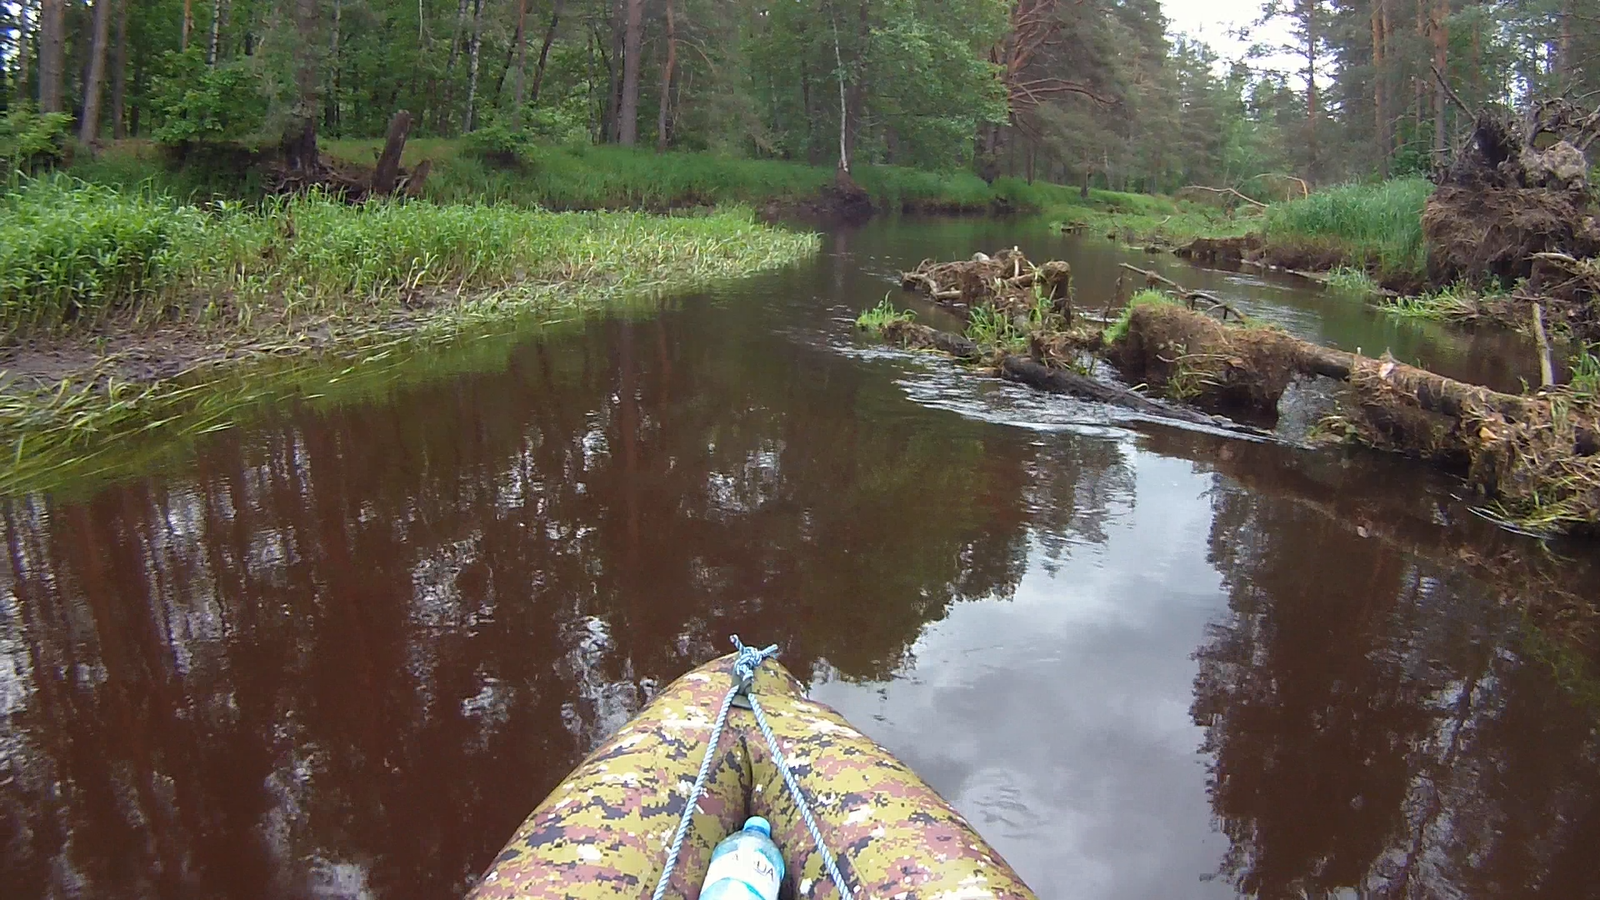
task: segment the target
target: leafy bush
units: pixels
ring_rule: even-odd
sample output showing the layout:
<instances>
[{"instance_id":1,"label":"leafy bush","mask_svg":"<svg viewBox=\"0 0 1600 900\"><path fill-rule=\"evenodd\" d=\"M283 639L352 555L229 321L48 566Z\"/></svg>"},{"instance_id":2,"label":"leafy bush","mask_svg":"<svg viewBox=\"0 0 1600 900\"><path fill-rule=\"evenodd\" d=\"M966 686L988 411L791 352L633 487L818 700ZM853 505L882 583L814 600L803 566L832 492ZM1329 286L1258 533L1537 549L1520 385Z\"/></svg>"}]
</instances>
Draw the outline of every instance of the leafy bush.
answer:
<instances>
[{"instance_id":1,"label":"leafy bush","mask_svg":"<svg viewBox=\"0 0 1600 900\"><path fill-rule=\"evenodd\" d=\"M19 171L30 174L62 160L69 134L70 116L62 113L39 114L30 105L24 104L9 111L0 121L0 179L9 177L11 173Z\"/></svg>"},{"instance_id":2,"label":"leafy bush","mask_svg":"<svg viewBox=\"0 0 1600 900\"><path fill-rule=\"evenodd\" d=\"M496 165L509 168L520 166L532 158L534 140L527 131L520 129L513 130L500 122L493 122L464 136L462 140L463 149L469 154Z\"/></svg>"},{"instance_id":3,"label":"leafy bush","mask_svg":"<svg viewBox=\"0 0 1600 900\"><path fill-rule=\"evenodd\" d=\"M201 51L197 47L181 53L170 52L164 57L165 73L155 78L152 103L161 123L152 134L157 141L170 145L193 142L216 142L239 141L256 136L263 130L268 112L268 103L263 80L250 56L214 67L207 66Z\"/></svg>"},{"instance_id":4,"label":"leafy bush","mask_svg":"<svg viewBox=\"0 0 1600 900\"><path fill-rule=\"evenodd\" d=\"M540 107L527 112L525 130L530 137L544 144L587 144L591 138L586 117L567 108Z\"/></svg>"}]
</instances>

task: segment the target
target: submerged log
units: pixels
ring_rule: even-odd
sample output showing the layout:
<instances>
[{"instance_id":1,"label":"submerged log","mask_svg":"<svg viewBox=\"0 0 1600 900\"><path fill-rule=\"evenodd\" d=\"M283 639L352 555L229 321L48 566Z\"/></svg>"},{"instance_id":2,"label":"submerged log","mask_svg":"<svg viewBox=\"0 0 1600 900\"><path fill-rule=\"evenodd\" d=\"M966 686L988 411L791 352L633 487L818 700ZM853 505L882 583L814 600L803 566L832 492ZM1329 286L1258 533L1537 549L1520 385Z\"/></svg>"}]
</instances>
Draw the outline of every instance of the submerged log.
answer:
<instances>
[{"instance_id":1,"label":"submerged log","mask_svg":"<svg viewBox=\"0 0 1600 900\"><path fill-rule=\"evenodd\" d=\"M1105 382L1064 369L1049 367L1024 356L1010 355L1001 360L1000 371L1005 379L1024 384L1046 392L1064 394L1121 407L1152 417L1232 430L1244 430L1254 434L1261 433L1186 407L1176 407L1158 402L1130 389Z\"/></svg>"},{"instance_id":2,"label":"submerged log","mask_svg":"<svg viewBox=\"0 0 1600 900\"><path fill-rule=\"evenodd\" d=\"M981 351L976 343L962 336L936 330L930 327L912 322L893 322L882 328L882 335L885 339L898 342L909 349L928 349L937 350L962 360L975 360L981 357Z\"/></svg>"}]
</instances>

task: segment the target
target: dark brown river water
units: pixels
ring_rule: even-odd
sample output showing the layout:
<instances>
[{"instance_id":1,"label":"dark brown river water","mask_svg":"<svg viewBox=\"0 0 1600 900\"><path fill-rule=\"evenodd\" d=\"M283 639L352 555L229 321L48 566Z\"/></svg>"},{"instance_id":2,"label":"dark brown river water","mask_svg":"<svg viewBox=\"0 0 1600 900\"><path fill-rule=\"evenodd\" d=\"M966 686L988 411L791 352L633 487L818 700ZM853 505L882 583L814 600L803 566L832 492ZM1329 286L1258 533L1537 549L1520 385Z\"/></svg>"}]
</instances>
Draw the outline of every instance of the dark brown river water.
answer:
<instances>
[{"instance_id":1,"label":"dark brown river water","mask_svg":"<svg viewBox=\"0 0 1600 900\"><path fill-rule=\"evenodd\" d=\"M657 687L726 648L727 634L782 644L784 663L941 790L1046 898L1600 897L1600 693L1582 658L1510 600L1597 595L1592 549L1563 547L1564 560L1473 515L1448 479L1401 460L1296 449L1120 420L1100 409L959 373L945 362L857 344L848 320L891 290L899 267L1006 245L1074 261L1083 302L1108 294L1119 260L1159 266L1307 335L1509 386L1526 373L1512 341L1392 323L1358 303L1251 276L1208 273L1004 222L886 222L832 234L816 263L668 303L656 314L579 323L522 340L488 370L396 386L360 402L308 403L208 439L178 466L102 489L4 503L7 562L0 580L0 895L6 898L448 898L460 895L533 805Z\"/></svg>"}]
</instances>

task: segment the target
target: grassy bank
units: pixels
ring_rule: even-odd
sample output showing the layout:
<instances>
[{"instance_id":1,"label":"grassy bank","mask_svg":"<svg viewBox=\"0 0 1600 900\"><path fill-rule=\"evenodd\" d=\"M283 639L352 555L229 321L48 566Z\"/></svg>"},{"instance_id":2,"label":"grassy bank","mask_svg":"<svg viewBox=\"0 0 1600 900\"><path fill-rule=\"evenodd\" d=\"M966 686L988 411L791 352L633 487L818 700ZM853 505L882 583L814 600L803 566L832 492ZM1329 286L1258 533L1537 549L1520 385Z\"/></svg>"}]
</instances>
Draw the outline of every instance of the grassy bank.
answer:
<instances>
[{"instance_id":1,"label":"grassy bank","mask_svg":"<svg viewBox=\"0 0 1600 900\"><path fill-rule=\"evenodd\" d=\"M1056 229L1107 237L1132 245L1181 246L1201 237L1235 237L1261 229L1261 218L1248 210L1232 212L1211 204L1160 196L1091 189L1086 199L1078 189L1051 185L1046 192L1048 212Z\"/></svg>"},{"instance_id":2,"label":"grassy bank","mask_svg":"<svg viewBox=\"0 0 1600 900\"><path fill-rule=\"evenodd\" d=\"M758 225L747 210L673 219L630 213L553 213L502 205L371 204L357 208L315 196L249 208L238 203L182 204L149 192L128 193L60 178L33 182L0 198L0 362L7 384L0 406L0 446L6 454L0 492L35 487L97 458L129 433L159 431L167 437L227 426L233 412L260 392L239 381L221 395L211 387L262 361L326 350L357 364L403 345L440 341L486 325L557 316L787 264L816 252L817 238Z\"/></svg>"},{"instance_id":3,"label":"grassy bank","mask_svg":"<svg viewBox=\"0 0 1600 900\"><path fill-rule=\"evenodd\" d=\"M1327 268L1338 264L1366 272L1382 283L1420 283L1426 278L1427 256L1421 221L1424 206L1434 187L1424 179L1400 179L1377 184L1348 184L1328 188L1302 199L1274 205L1267 210L1263 232L1269 260L1300 257L1307 263L1296 268Z\"/></svg>"}]
</instances>

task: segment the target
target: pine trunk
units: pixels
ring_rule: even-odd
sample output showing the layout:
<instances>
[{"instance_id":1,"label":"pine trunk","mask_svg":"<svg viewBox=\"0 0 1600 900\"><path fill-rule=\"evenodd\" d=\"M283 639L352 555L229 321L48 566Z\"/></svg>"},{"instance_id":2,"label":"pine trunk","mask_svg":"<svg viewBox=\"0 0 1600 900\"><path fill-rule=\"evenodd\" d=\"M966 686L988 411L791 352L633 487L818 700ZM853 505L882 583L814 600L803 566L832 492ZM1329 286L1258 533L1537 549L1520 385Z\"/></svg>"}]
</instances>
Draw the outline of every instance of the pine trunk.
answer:
<instances>
[{"instance_id":1,"label":"pine trunk","mask_svg":"<svg viewBox=\"0 0 1600 900\"><path fill-rule=\"evenodd\" d=\"M527 47L526 30L525 31L528 0L519 0L518 14L514 40L516 56L513 97L513 107L511 113L511 124L513 129L520 127L520 123L525 92Z\"/></svg>"},{"instance_id":2,"label":"pine trunk","mask_svg":"<svg viewBox=\"0 0 1600 900\"><path fill-rule=\"evenodd\" d=\"M1433 66L1439 74L1435 79L1434 102L1434 112L1435 126L1433 147L1437 159L1442 161L1448 149L1447 115L1448 111L1447 93L1444 85L1438 79L1448 76L1448 30L1449 0L1435 0L1432 20Z\"/></svg>"},{"instance_id":3,"label":"pine trunk","mask_svg":"<svg viewBox=\"0 0 1600 900\"><path fill-rule=\"evenodd\" d=\"M1320 115L1320 99L1316 76L1317 47L1321 37L1318 27L1316 0L1306 0L1303 9L1303 19L1305 36L1307 117L1306 134L1308 153L1308 179L1315 181L1319 173L1319 162L1317 126Z\"/></svg>"},{"instance_id":4,"label":"pine trunk","mask_svg":"<svg viewBox=\"0 0 1600 900\"><path fill-rule=\"evenodd\" d=\"M1386 180L1390 175L1390 162L1389 115L1387 103L1386 26L1388 0L1372 0L1372 24L1373 87L1375 110L1375 135L1382 177Z\"/></svg>"},{"instance_id":5,"label":"pine trunk","mask_svg":"<svg viewBox=\"0 0 1600 900\"><path fill-rule=\"evenodd\" d=\"M31 42L29 14L29 0L23 0L18 5L18 32L17 47L18 73L16 85L16 97L19 102L24 101L28 98L27 83L31 63L30 56Z\"/></svg>"},{"instance_id":6,"label":"pine trunk","mask_svg":"<svg viewBox=\"0 0 1600 900\"><path fill-rule=\"evenodd\" d=\"M529 103L537 103L546 71L549 54L556 35L563 6L564 0L554 0L550 22L544 37L529 98Z\"/></svg>"},{"instance_id":7,"label":"pine trunk","mask_svg":"<svg viewBox=\"0 0 1600 900\"><path fill-rule=\"evenodd\" d=\"M317 30L318 0L295 0L295 23L299 41L299 55L296 78L298 95L283 142L285 161L290 171L307 173L315 171L318 165L318 154L316 121L319 110L316 34Z\"/></svg>"},{"instance_id":8,"label":"pine trunk","mask_svg":"<svg viewBox=\"0 0 1600 900\"><path fill-rule=\"evenodd\" d=\"M469 86L464 121L464 132L473 132L475 125L475 107L480 66L482 27L482 14L483 0L473 0L473 21L469 61Z\"/></svg>"},{"instance_id":9,"label":"pine trunk","mask_svg":"<svg viewBox=\"0 0 1600 900\"><path fill-rule=\"evenodd\" d=\"M342 0L334 0L333 13L329 46L330 47L327 95L325 101L324 123L326 128L337 133L340 122L339 104L341 32L342 18Z\"/></svg>"},{"instance_id":10,"label":"pine trunk","mask_svg":"<svg viewBox=\"0 0 1600 900\"><path fill-rule=\"evenodd\" d=\"M637 142L639 93L642 41L642 16L643 0L626 0L626 14L624 34L622 91L619 109L619 143L625 146L634 146Z\"/></svg>"},{"instance_id":11,"label":"pine trunk","mask_svg":"<svg viewBox=\"0 0 1600 900\"><path fill-rule=\"evenodd\" d=\"M87 145L98 141L101 104L109 38L110 10L111 0L96 0L94 7L92 43L88 71L85 81L83 114L79 131L79 141Z\"/></svg>"},{"instance_id":12,"label":"pine trunk","mask_svg":"<svg viewBox=\"0 0 1600 900\"><path fill-rule=\"evenodd\" d=\"M39 26L39 90L40 108L43 113L62 112L64 108L65 34L65 0L42 0Z\"/></svg>"},{"instance_id":13,"label":"pine trunk","mask_svg":"<svg viewBox=\"0 0 1600 900\"><path fill-rule=\"evenodd\" d=\"M1573 23L1576 13L1577 0L1565 0L1562 4L1560 26L1555 64L1557 73L1562 82L1568 82L1576 75L1573 54ZM1561 83L1557 88L1563 88L1568 85Z\"/></svg>"},{"instance_id":14,"label":"pine trunk","mask_svg":"<svg viewBox=\"0 0 1600 900\"><path fill-rule=\"evenodd\" d=\"M114 139L124 139L127 135L125 108L129 51L128 38L128 25L130 0L117 0L118 18L112 74L111 114Z\"/></svg>"},{"instance_id":15,"label":"pine trunk","mask_svg":"<svg viewBox=\"0 0 1600 900\"><path fill-rule=\"evenodd\" d=\"M660 98L657 127L657 152L663 152L669 147L669 136L672 80L676 59L677 44L673 0L665 0L666 46L666 57L662 68Z\"/></svg>"},{"instance_id":16,"label":"pine trunk","mask_svg":"<svg viewBox=\"0 0 1600 900\"><path fill-rule=\"evenodd\" d=\"M193 0L184 0L183 15L181 26L180 43L180 50L187 51L189 45L194 23L192 6Z\"/></svg>"}]
</instances>

